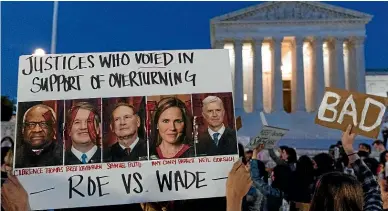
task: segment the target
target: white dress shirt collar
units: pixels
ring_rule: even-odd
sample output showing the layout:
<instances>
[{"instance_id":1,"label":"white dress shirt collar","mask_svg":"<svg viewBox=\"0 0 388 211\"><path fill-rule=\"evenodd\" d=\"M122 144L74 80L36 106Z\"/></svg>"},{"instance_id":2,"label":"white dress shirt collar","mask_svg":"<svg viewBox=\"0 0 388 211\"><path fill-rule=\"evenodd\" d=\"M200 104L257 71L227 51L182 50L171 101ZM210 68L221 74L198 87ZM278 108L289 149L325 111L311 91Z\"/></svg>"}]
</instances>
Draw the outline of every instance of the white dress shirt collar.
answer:
<instances>
[{"instance_id":1,"label":"white dress shirt collar","mask_svg":"<svg viewBox=\"0 0 388 211\"><path fill-rule=\"evenodd\" d=\"M74 155L82 162L82 155L85 154L86 154L87 158L86 156L86 160L87 164L96 152L98 148L96 147L98 146L94 145L93 148L91 148L88 152L84 153L81 152L72 146L71 150Z\"/></svg>"},{"instance_id":2,"label":"white dress shirt collar","mask_svg":"<svg viewBox=\"0 0 388 211\"><path fill-rule=\"evenodd\" d=\"M137 137L133 143L129 146L131 151L133 150L136 145L139 141L139 137ZM118 142L120 146L124 151L127 147L126 147L121 144L119 143L121 142Z\"/></svg>"},{"instance_id":3,"label":"white dress shirt collar","mask_svg":"<svg viewBox=\"0 0 388 211\"><path fill-rule=\"evenodd\" d=\"M214 138L213 134L218 133L219 133L218 138L219 141L221 137L225 130L225 126L223 124L222 127L217 131L213 131L212 129L208 128L209 135L210 135L213 140L214 140Z\"/></svg>"}]
</instances>

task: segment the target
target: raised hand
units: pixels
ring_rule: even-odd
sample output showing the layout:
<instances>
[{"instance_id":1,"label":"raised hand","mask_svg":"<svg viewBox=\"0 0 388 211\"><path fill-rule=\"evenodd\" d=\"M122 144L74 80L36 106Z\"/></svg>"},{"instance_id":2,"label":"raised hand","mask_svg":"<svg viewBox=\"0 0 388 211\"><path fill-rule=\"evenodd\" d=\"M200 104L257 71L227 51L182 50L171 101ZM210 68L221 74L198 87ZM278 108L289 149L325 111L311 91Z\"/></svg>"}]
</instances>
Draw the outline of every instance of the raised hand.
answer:
<instances>
[{"instance_id":1,"label":"raised hand","mask_svg":"<svg viewBox=\"0 0 388 211\"><path fill-rule=\"evenodd\" d=\"M341 139L342 143L344 149L347 154L352 153L353 153L354 149L353 148L354 141L356 136L356 134L352 132L352 130L353 126L349 124L346 130L343 134Z\"/></svg>"},{"instance_id":2,"label":"raised hand","mask_svg":"<svg viewBox=\"0 0 388 211\"><path fill-rule=\"evenodd\" d=\"M3 184L3 186L1 190L1 204L5 211L28 211L29 209L28 195L26 191L15 176L14 176L10 174L9 173L7 181Z\"/></svg>"}]
</instances>

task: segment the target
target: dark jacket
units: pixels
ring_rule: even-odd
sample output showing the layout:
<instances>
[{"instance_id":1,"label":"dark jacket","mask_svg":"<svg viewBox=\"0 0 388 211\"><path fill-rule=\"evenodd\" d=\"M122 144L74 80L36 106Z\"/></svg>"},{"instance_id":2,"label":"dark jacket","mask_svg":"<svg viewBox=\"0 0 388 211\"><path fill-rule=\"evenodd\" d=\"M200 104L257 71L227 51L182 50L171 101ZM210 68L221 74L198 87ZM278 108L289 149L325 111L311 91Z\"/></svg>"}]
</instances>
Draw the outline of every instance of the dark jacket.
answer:
<instances>
[{"instance_id":1,"label":"dark jacket","mask_svg":"<svg viewBox=\"0 0 388 211\"><path fill-rule=\"evenodd\" d=\"M65 154L65 165L79 165L83 164L72 152L71 150L67 150ZM88 163L90 164L93 163L101 163L101 149L102 148L98 147L96 152L95 153L89 161Z\"/></svg>"},{"instance_id":2,"label":"dark jacket","mask_svg":"<svg viewBox=\"0 0 388 211\"><path fill-rule=\"evenodd\" d=\"M138 143L135 146L131 151L129 155L127 155L124 149L120 146L118 142L117 142L107 149L104 152L103 158L104 162L115 162L132 161L147 160L147 143L143 139L139 139Z\"/></svg>"},{"instance_id":3,"label":"dark jacket","mask_svg":"<svg viewBox=\"0 0 388 211\"><path fill-rule=\"evenodd\" d=\"M63 150L62 145L57 144L56 142L53 142L44 148L42 152L38 155L32 151L32 147L31 149L27 144L24 144L16 150L16 153L15 168L20 168L39 167L50 166L63 165Z\"/></svg>"},{"instance_id":4,"label":"dark jacket","mask_svg":"<svg viewBox=\"0 0 388 211\"><path fill-rule=\"evenodd\" d=\"M199 135L199 142L197 145L197 156L206 156L227 155L238 154L238 150L236 133L235 130L233 130L229 128L225 128L225 130L218 142L218 147L214 142L214 141L208 132L208 131Z\"/></svg>"}]
</instances>

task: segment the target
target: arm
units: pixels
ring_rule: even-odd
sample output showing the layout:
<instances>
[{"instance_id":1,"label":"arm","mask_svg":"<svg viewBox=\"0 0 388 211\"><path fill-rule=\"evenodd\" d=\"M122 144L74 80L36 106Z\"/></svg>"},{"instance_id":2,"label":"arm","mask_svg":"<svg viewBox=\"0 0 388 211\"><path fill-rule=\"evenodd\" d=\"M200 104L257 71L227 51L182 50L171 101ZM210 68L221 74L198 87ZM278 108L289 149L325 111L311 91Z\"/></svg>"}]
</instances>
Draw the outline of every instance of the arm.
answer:
<instances>
[{"instance_id":1,"label":"arm","mask_svg":"<svg viewBox=\"0 0 388 211\"><path fill-rule=\"evenodd\" d=\"M227 198L227 211L241 211L242 209L242 200L239 200L235 198Z\"/></svg>"},{"instance_id":2,"label":"arm","mask_svg":"<svg viewBox=\"0 0 388 211\"><path fill-rule=\"evenodd\" d=\"M274 149L268 149L269 154L273 161L278 165L282 165L286 164L286 162L282 160L275 154Z\"/></svg>"},{"instance_id":3,"label":"arm","mask_svg":"<svg viewBox=\"0 0 388 211\"><path fill-rule=\"evenodd\" d=\"M364 194L364 205L363 210L366 211L376 211L383 210L382 201L379 185L377 181L374 177L373 174L366 165L359 157L356 153L353 155L349 156L349 161L358 179L362 184L362 186Z\"/></svg>"},{"instance_id":4,"label":"arm","mask_svg":"<svg viewBox=\"0 0 388 211\"><path fill-rule=\"evenodd\" d=\"M360 158L354 150L353 146L356 134L352 132L353 125L348 125L348 126L343 134L341 139L344 151L348 156L350 164L354 170L354 172L358 179L362 184L363 191L364 195L364 204L363 211L379 211L383 210L381 195L379 185L373 175L373 174L366 165Z\"/></svg>"},{"instance_id":5,"label":"arm","mask_svg":"<svg viewBox=\"0 0 388 211\"><path fill-rule=\"evenodd\" d=\"M260 175L258 168L258 166L255 158L252 158L251 162L250 160L251 177L253 184L254 187L264 195L267 196L271 196L280 197L282 192L275 188L272 188L271 186L264 182Z\"/></svg>"}]
</instances>

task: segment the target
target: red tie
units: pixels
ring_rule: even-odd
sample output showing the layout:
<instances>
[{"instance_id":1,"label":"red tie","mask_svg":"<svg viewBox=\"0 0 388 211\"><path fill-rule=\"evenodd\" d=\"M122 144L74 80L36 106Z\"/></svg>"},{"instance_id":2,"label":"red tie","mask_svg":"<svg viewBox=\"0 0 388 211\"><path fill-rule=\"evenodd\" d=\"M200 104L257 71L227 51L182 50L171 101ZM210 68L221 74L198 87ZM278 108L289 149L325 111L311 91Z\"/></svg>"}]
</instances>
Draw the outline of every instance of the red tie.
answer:
<instances>
[{"instance_id":1,"label":"red tie","mask_svg":"<svg viewBox=\"0 0 388 211\"><path fill-rule=\"evenodd\" d=\"M125 151L127 155L129 155L131 151L131 148L125 148Z\"/></svg>"}]
</instances>

